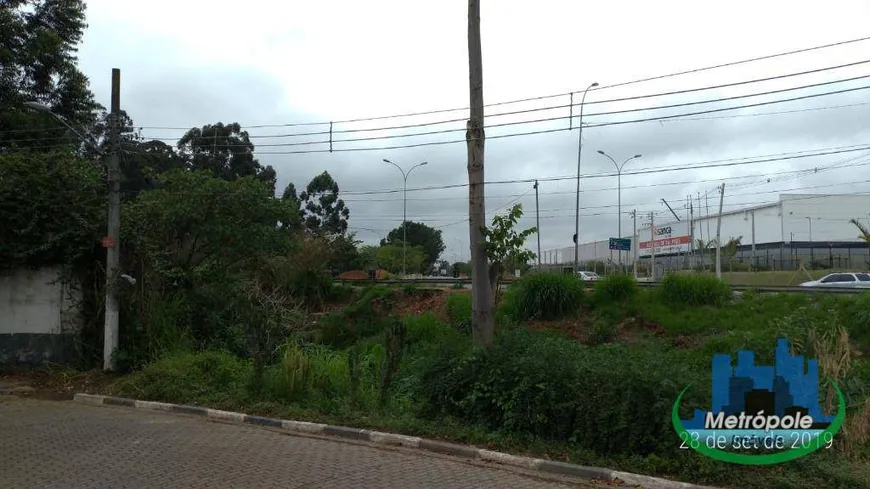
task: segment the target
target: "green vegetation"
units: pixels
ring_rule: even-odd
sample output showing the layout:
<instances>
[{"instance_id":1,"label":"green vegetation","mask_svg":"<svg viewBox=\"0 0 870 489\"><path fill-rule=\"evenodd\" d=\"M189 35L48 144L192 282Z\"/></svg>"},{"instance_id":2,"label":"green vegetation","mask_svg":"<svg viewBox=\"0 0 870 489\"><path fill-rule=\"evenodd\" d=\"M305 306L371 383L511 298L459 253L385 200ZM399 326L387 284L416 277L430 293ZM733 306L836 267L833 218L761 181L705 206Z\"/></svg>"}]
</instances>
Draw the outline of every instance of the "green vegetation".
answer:
<instances>
[{"instance_id":1,"label":"green vegetation","mask_svg":"<svg viewBox=\"0 0 870 489\"><path fill-rule=\"evenodd\" d=\"M561 318L574 313L579 310L583 300L584 290L584 282L574 274L534 274L512 284L505 295L503 306L509 316L517 320L527 320L534 319L549 320Z\"/></svg>"},{"instance_id":2,"label":"green vegetation","mask_svg":"<svg viewBox=\"0 0 870 489\"><path fill-rule=\"evenodd\" d=\"M722 302L699 306L664 299L664 290L636 289L626 277L615 277L599 288L580 314L567 314L563 320L586 320L590 332L610 330L608 339L571 340L558 331L530 331L512 321L500 324L492 347L472 350L469 330L457 327L471 315L468 294L445 292L448 323L430 312L397 318L393 305L420 291L372 287L341 311L322 318L314 330L287 338L264 373L260 387L256 387L252 362L228 353L206 351L169 354L115 384L117 395L242 410L248 413L347 424L488 446L492 448L726 487L808 489L818 487L859 487L870 474L867 464L868 388L870 384L870 362L858 355L841 362L848 349L868 352L866 316L852 314L866 308L870 295L857 297L788 295L751 295L722 306ZM823 371L836 379L846 395L849 407L847 424L834 448L773 469L725 465L681 449L670 423L670 409L681 388L693 384L682 406L684 416L709 403L710 363L712 354L755 348L759 362L772 362L774 342L780 337L789 337L796 351L822 358ZM566 284L570 279L544 279L539 275L522 279L515 290L550 297L540 284ZM512 291L505 302L501 318L510 317ZM335 329L337 324L368 325L364 328Z\"/></svg>"},{"instance_id":3,"label":"green vegetation","mask_svg":"<svg viewBox=\"0 0 870 489\"><path fill-rule=\"evenodd\" d=\"M596 303L601 304L611 302L622 302L635 296L638 291L637 283L633 276L625 274L615 274L606 276L595 284L593 299Z\"/></svg>"},{"instance_id":4,"label":"green vegetation","mask_svg":"<svg viewBox=\"0 0 870 489\"><path fill-rule=\"evenodd\" d=\"M661 296L663 300L674 305L687 305L691 306L712 305L723 305L731 299L732 293L728 285L714 277L698 275L682 275L670 274L665 277L661 286Z\"/></svg>"}]
</instances>

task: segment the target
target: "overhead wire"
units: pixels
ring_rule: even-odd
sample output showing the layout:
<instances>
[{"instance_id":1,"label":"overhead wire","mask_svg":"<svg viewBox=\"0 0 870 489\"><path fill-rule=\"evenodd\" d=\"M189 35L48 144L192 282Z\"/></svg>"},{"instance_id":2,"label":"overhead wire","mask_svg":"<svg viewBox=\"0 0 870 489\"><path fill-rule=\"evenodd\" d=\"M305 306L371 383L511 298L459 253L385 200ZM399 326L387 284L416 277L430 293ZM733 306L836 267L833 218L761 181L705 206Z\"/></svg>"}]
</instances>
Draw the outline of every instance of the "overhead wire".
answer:
<instances>
[{"instance_id":1,"label":"overhead wire","mask_svg":"<svg viewBox=\"0 0 870 489\"><path fill-rule=\"evenodd\" d=\"M597 91L690 74L759 61L824 49L870 40L870 36L862 37L783 52L709 66L615 83L592 88L590 91ZM467 106L457 108L431 110L381 116L358 118L330 121L295 123L249 125L248 128L261 128L307 126L352 123L430 115L469 110ZM555 94L530 97L494 103L485 104L484 107L494 107L549 99L566 96L578 92L577 90ZM189 129L189 127L140 126L144 128L159 129Z\"/></svg>"}]
</instances>

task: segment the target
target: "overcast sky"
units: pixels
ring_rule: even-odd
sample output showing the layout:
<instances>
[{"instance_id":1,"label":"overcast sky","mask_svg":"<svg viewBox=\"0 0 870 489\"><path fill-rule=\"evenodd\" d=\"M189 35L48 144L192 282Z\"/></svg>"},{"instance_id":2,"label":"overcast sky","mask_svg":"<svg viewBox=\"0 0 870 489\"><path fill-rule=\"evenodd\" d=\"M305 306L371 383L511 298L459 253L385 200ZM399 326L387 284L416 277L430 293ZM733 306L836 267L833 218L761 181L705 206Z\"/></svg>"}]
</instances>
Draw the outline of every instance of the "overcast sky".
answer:
<instances>
[{"instance_id":1,"label":"overcast sky","mask_svg":"<svg viewBox=\"0 0 870 489\"><path fill-rule=\"evenodd\" d=\"M329 136L260 137L326 131L330 126L260 127L255 126L334 121L466 107L468 103L467 2L459 0L287 1L205 2L88 0L88 28L79 56L98 99L108 107L111 68L122 69L122 105L147 137L176 141L186 128L217 122L238 122L251 133L261 162L277 168L279 192L291 181L300 188L325 169L336 179L351 212L350 225L360 238L372 244L402 221L402 176L382 159L389 159L405 168L428 160L409 177L408 189L467 183L465 142L394 149L358 150L442 141L463 141L467 110L354 123L333 123L333 139L370 138L453 129L457 132L333 144L333 149L351 151L287 154L292 151L327 151ZM671 120L593 127L600 124L744 105L870 85L870 78L761 96L660 110L604 115L593 114L738 96L870 75L870 63L759 83L659 97L607 103L595 101L704 87L836 66L870 59L870 40L832 48L631 85L590 91L586 99L583 136L580 233L582 243L617 235L617 177L612 162L596 152L602 149L620 162L638 153L643 157L626 164L622 178L623 236L631 233L630 209L657 213L656 221L669 219L662 197L684 216L686 196L709 194L712 213L716 184L726 181L725 211L776 200L778 193L869 192L870 168L870 150L774 162L630 175L632 171L702 165L714 161L870 144L870 89ZM597 81L601 86L868 36L869 1L849 1L613 2L482 0L484 99L487 104L575 91L575 105L587 85ZM504 138L496 136L569 127L569 95L554 98L486 108L486 125L554 118L559 120L489 128L486 146L486 181L540 179L541 250L570 246L574 225L579 107L574 107L574 130ZM443 229L447 260L468 259L467 187L408 192L408 218ZM524 204L523 226L534 226L535 195L530 182L486 185L488 216L515 201ZM408 129L341 133L337 132L447 121L457 121ZM554 106L562 108L495 117L500 113ZM359 193L377 190L400 190L392 193Z\"/></svg>"}]
</instances>

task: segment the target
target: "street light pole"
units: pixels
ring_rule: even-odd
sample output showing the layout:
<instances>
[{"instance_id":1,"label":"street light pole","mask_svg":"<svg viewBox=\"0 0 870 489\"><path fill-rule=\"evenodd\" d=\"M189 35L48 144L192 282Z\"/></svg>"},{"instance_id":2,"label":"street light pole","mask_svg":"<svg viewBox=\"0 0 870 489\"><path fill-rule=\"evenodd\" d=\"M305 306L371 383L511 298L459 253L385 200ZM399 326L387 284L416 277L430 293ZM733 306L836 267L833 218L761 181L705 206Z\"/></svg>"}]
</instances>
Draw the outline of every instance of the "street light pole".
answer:
<instances>
[{"instance_id":1,"label":"street light pole","mask_svg":"<svg viewBox=\"0 0 870 489\"><path fill-rule=\"evenodd\" d=\"M383 159L383 161L396 167L402 174L404 182L403 191L403 226L402 224L403 232L403 277L407 275L406 266L406 243L407 239L406 232L406 213L407 201L406 197L407 187L407 179L411 172L416 168L427 164L427 162L423 162L413 166L406 172L398 165L387 159Z\"/></svg>"},{"instance_id":2,"label":"street light pole","mask_svg":"<svg viewBox=\"0 0 870 489\"><path fill-rule=\"evenodd\" d=\"M618 184L618 238L622 238L621 229L621 172L627 162L642 157L642 154L637 154L625 160L621 165L616 163L616 161L610 156L601 150L598 150L598 153L606 157L612 161L617 170ZM618 257L620 269L620 274L622 269L622 250L618 250Z\"/></svg>"},{"instance_id":3,"label":"street light pole","mask_svg":"<svg viewBox=\"0 0 870 489\"><path fill-rule=\"evenodd\" d=\"M580 111L578 127L578 148L577 165L576 188L575 216L574 251L574 273L578 272L579 256L579 203L580 181L581 158L582 152L582 122L585 98L589 89L598 86L598 82L594 82L584 90L580 105Z\"/></svg>"},{"instance_id":4,"label":"street light pole","mask_svg":"<svg viewBox=\"0 0 870 489\"><path fill-rule=\"evenodd\" d=\"M103 370L114 370L114 355L119 343L119 308L115 282L118 274L120 258L118 238L120 225L120 173L118 155L120 148L120 69L112 69L111 104L109 120L109 136L111 151L107 154L100 150L94 142L77 131L63 118L46 106L36 102L28 102L24 104L27 108L52 115L84 142L94 148L103 159L108 171L109 197L107 233L104 245L107 251L106 260L106 288L103 357Z\"/></svg>"}]
</instances>

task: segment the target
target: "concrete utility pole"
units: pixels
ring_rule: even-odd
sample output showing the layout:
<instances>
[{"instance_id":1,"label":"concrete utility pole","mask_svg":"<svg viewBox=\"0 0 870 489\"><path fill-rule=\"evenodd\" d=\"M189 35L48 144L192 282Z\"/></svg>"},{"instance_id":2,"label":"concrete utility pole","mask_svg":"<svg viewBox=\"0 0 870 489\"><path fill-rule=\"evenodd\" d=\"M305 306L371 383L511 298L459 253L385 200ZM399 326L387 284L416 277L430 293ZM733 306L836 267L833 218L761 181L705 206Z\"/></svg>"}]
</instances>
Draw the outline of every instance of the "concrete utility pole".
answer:
<instances>
[{"instance_id":1,"label":"concrete utility pole","mask_svg":"<svg viewBox=\"0 0 870 489\"><path fill-rule=\"evenodd\" d=\"M633 220L633 234L632 239L633 261L633 274L636 281L638 277L637 274L637 269L638 247L639 247L637 229L637 213L636 209L631 211L631 216Z\"/></svg>"},{"instance_id":2,"label":"concrete utility pole","mask_svg":"<svg viewBox=\"0 0 870 489\"><path fill-rule=\"evenodd\" d=\"M618 186L618 238L622 238L621 227L621 222L622 218L621 213L621 172L627 162L642 157L642 154L637 154L627 159L621 164L617 164L613 158L601 150L598 150L598 153L608 158L613 163L617 170ZM618 250L618 261L620 268L620 273L622 273L622 254L621 250Z\"/></svg>"},{"instance_id":3,"label":"concrete utility pole","mask_svg":"<svg viewBox=\"0 0 870 489\"><path fill-rule=\"evenodd\" d=\"M691 256L690 263L689 265L691 269L694 265L695 259L695 247L694 220L693 205L691 195L687 195L687 203L689 211L689 220L690 244L689 248Z\"/></svg>"},{"instance_id":4,"label":"concrete utility pole","mask_svg":"<svg viewBox=\"0 0 870 489\"><path fill-rule=\"evenodd\" d=\"M651 281L655 282L655 236L654 213L650 211L650 222L651 240L650 244L651 254L651 268L650 266L651 274Z\"/></svg>"},{"instance_id":5,"label":"concrete utility pole","mask_svg":"<svg viewBox=\"0 0 870 489\"><path fill-rule=\"evenodd\" d=\"M809 243L810 247L811 263L814 262L814 250L812 234L812 218L810 217L805 217L808 221L809 231Z\"/></svg>"},{"instance_id":6,"label":"concrete utility pole","mask_svg":"<svg viewBox=\"0 0 870 489\"><path fill-rule=\"evenodd\" d=\"M481 230L486 226L484 176L484 149L485 145L483 83L480 26L480 0L468 0L468 47L470 102L470 117L468 121L466 134L469 184L469 224L472 272L472 321L473 343L476 347L491 345L494 333L493 292L489 279L488 262L485 247L485 238Z\"/></svg>"},{"instance_id":7,"label":"concrete utility pole","mask_svg":"<svg viewBox=\"0 0 870 489\"><path fill-rule=\"evenodd\" d=\"M724 197L724 190L725 184L724 183L719 187L720 193L720 200L719 211L717 219L716 248L716 277L721 279L721 222Z\"/></svg>"},{"instance_id":8,"label":"concrete utility pole","mask_svg":"<svg viewBox=\"0 0 870 489\"><path fill-rule=\"evenodd\" d=\"M751 212L751 265L750 270L754 270L755 266L755 254L756 250L755 231L755 212L753 209Z\"/></svg>"},{"instance_id":9,"label":"concrete utility pole","mask_svg":"<svg viewBox=\"0 0 870 489\"><path fill-rule=\"evenodd\" d=\"M540 272L541 266L541 257L540 232L539 209L539 197L538 182L536 179L534 186L535 191L536 213L536 223L537 245L537 267Z\"/></svg>"},{"instance_id":10,"label":"concrete utility pole","mask_svg":"<svg viewBox=\"0 0 870 489\"><path fill-rule=\"evenodd\" d=\"M598 86L598 82L594 82L584 90L580 105L580 114L578 126L578 149L577 164L575 214L574 252L574 257L573 272L577 273L579 264L579 203L580 181L582 146L582 128L583 110L586 96L589 89Z\"/></svg>"},{"instance_id":11,"label":"concrete utility pole","mask_svg":"<svg viewBox=\"0 0 870 489\"><path fill-rule=\"evenodd\" d=\"M407 187L407 181L412 171L416 168L428 164L425 161L412 167L406 172L398 165L387 159L383 159L383 161L396 167L402 174L404 183L403 190L403 222L402 226L403 234L403 276L407 276L406 265L406 253L407 237L406 233L407 221L406 211L407 207L407 201L406 197Z\"/></svg>"},{"instance_id":12,"label":"concrete utility pole","mask_svg":"<svg viewBox=\"0 0 870 489\"><path fill-rule=\"evenodd\" d=\"M111 91L110 136L111 151L107 161L108 172L109 196L107 236L105 243L107 251L106 278L106 293L104 339L104 370L114 370L113 357L119 343L118 333L119 329L119 308L115 284L117 279L120 259L119 248L120 204L120 174L118 153L120 148L120 69L112 69Z\"/></svg>"}]
</instances>

